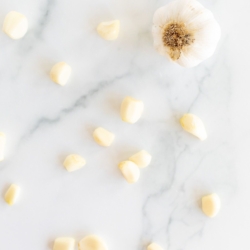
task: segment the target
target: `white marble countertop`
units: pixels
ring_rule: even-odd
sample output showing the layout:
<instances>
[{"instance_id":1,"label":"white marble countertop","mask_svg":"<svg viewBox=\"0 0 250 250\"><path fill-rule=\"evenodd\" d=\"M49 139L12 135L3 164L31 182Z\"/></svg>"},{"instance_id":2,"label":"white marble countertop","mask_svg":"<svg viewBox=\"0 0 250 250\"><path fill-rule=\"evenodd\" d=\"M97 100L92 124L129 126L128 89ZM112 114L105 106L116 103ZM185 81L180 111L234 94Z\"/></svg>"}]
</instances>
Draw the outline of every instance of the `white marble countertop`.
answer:
<instances>
[{"instance_id":1,"label":"white marble countertop","mask_svg":"<svg viewBox=\"0 0 250 250\"><path fill-rule=\"evenodd\" d=\"M143 250L149 242L156 241L167 250L222 250L249 249L250 245L248 237L250 229L249 173L250 155L249 77L248 72L250 35L248 35L250 2L246 0L235 1L231 0L200 0L204 5L212 11L222 28L222 37L215 55L195 68L185 69L170 63L153 49L151 32L152 16L155 10L170 0L94 0L22 0L2 0L0 4L0 24L9 11L15 10L27 15L31 27L24 39L13 41L0 31L0 130L7 134L6 160L0 163L0 250L29 249L39 250L52 249L53 240L60 236L71 236L78 240L90 233L98 234L106 240L110 250ZM140 149L147 149L153 156L152 164L141 172L141 180L135 185L127 185L116 165ZM141 120L133 126L122 122L119 116L119 107L122 99L128 95L144 100L145 111ZM178 120L185 112L195 113L203 119L209 136L205 142L201 142L181 129ZM50 81L48 74L53 64L63 60L73 67L73 75L66 87L61 87ZM116 42L103 41L96 33L95 28L99 22L114 19L121 19L121 34ZM222 208L217 218L211 219L204 216L200 208L200 197L211 192L218 192L222 201ZM116 133L116 142L109 148L102 148L93 141L92 132L96 126L102 126ZM70 153L79 153L87 159L87 165L81 170L69 174L62 166L63 159ZM10 183L20 184L22 191L19 203L12 207L7 206L2 197Z\"/></svg>"}]
</instances>

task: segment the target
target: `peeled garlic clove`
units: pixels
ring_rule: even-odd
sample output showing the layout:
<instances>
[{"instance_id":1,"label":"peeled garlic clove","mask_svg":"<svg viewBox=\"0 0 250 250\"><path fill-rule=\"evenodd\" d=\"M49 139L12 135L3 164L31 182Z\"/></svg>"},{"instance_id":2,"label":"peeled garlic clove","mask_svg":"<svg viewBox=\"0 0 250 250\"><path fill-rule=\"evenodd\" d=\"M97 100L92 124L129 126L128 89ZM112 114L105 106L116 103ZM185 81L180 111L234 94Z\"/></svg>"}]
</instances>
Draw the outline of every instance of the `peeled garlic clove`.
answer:
<instances>
[{"instance_id":1,"label":"peeled garlic clove","mask_svg":"<svg viewBox=\"0 0 250 250\"><path fill-rule=\"evenodd\" d=\"M70 77L72 70L70 66L66 63L64 62L60 62L56 64L52 67L50 74L51 79L56 83L62 86L64 86L66 84Z\"/></svg>"},{"instance_id":2,"label":"peeled garlic clove","mask_svg":"<svg viewBox=\"0 0 250 250\"><path fill-rule=\"evenodd\" d=\"M221 202L219 196L216 194L212 194L202 197L202 210L205 215L212 218L213 217L215 217L218 213L221 207Z\"/></svg>"},{"instance_id":3,"label":"peeled garlic clove","mask_svg":"<svg viewBox=\"0 0 250 250\"><path fill-rule=\"evenodd\" d=\"M94 139L99 145L107 147L111 145L115 138L115 135L107 130L103 128L99 127L96 129L95 130L93 134Z\"/></svg>"},{"instance_id":4,"label":"peeled garlic clove","mask_svg":"<svg viewBox=\"0 0 250 250\"><path fill-rule=\"evenodd\" d=\"M10 38L15 39L19 39L23 37L26 33L28 29L28 21L26 17L22 14L15 11L10 11L6 16L4 20L3 29L3 30Z\"/></svg>"},{"instance_id":5,"label":"peeled garlic clove","mask_svg":"<svg viewBox=\"0 0 250 250\"><path fill-rule=\"evenodd\" d=\"M163 248L157 244L155 243L150 244L147 248L147 250L163 250Z\"/></svg>"},{"instance_id":6,"label":"peeled garlic clove","mask_svg":"<svg viewBox=\"0 0 250 250\"><path fill-rule=\"evenodd\" d=\"M124 177L127 181L129 183L136 183L139 179L140 175L140 171L138 167L134 162L130 161L124 161L119 164L119 168L122 173Z\"/></svg>"},{"instance_id":7,"label":"peeled garlic clove","mask_svg":"<svg viewBox=\"0 0 250 250\"><path fill-rule=\"evenodd\" d=\"M53 250L74 250L75 243L75 239L68 237L59 237L61 238L57 238L54 242Z\"/></svg>"},{"instance_id":8,"label":"peeled garlic clove","mask_svg":"<svg viewBox=\"0 0 250 250\"><path fill-rule=\"evenodd\" d=\"M6 137L4 133L0 132L0 161L3 161L4 159L4 153L6 141Z\"/></svg>"},{"instance_id":9,"label":"peeled garlic clove","mask_svg":"<svg viewBox=\"0 0 250 250\"><path fill-rule=\"evenodd\" d=\"M12 184L9 188L5 194L5 199L6 203L10 204L8 205L14 205L12 204L16 203L18 197L20 192L20 187L18 185L14 184Z\"/></svg>"},{"instance_id":10,"label":"peeled garlic clove","mask_svg":"<svg viewBox=\"0 0 250 250\"><path fill-rule=\"evenodd\" d=\"M202 141L206 139L207 137L207 135L205 127L203 123L200 118L195 115L191 114L185 114L180 120L181 125L183 128L183 129L197 137Z\"/></svg>"},{"instance_id":11,"label":"peeled garlic clove","mask_svg":"<svg viewBox=\"0 0 250 250\"><path fill-rule=\"evenodd\" d=\"M100 36L106 40L116 40L118 37L120 29L120 21L118 20L112 20L114 21L104 22L100 23L97 28L97 31Z\"/></svg>"},{"instance_id":12,"label":"peeled garlic clove","mask_svg":"<svg viewBox=\"0 0 250 250\"><path fill-rule=\"evenodd\" d=\"M129 160L135 163L138 167L143 168L147 167L150 164L152 157L147 151L143 150L141 150L141 151L135 154L129 158Z\"/></svg>"},{"instance_id":13,"label":"peeled garlic clove","mask_svg":"<svg viewBox=\"0 0 250 250\"><path fill-rule=\"evenodd\" d=\"M67 170L69 172L75 171L81 168L86 164L86 160L79 155L75 154L70 154L72 155L67 156L63 164L64 166Z\"/></svg>"},{"instance_id":14,"label":"peeled garlic clove","mask_svg":"<svg viewBox=\"0 0 250 250\"><path fill-rule=\"evenodd\" d=\"M133 124L139 120L143 112L144 106L143 102L139 100L137 100L131 97L125 97L122 103L121 108L121 117L123 121Z\"/></svg>"},{"instance_id":15,"label":"peeled garlic clove","mask_svg":"<svg viewBox=\"0 0 250 250\"><path fill-rule=\"evenodd\" d=\"M95 235L89 235L91 236L87 236L80 241L78 245L78 249L81 250L106 250L108 249L105 243L102 239Z\"/></svg>"}]
</instances>

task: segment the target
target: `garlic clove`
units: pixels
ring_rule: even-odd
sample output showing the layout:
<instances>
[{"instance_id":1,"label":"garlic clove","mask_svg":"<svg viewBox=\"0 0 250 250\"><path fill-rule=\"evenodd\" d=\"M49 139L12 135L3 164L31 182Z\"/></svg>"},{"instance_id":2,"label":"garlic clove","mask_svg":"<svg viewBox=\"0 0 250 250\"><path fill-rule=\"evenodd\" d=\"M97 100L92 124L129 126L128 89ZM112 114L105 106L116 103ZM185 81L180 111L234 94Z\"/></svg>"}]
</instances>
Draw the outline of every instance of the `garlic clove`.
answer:
<instances>
[{"instance_id":1,"label":"garlic clove","mask_svg":"<svg viewBox=\"0 0 250 250\"><path fill-rule=\"evenodd\" d=\"M218 213L221 207L221 202L219 196L216 194L212 194L202 197L202 210L205 215L211 218L215 217Z\"/></svg>"},{"instance_id":2,"label":"garlic clove","mask_svg":"<svg viewBox=\"0 0 250 250\"><path fill-rule=\"evenodd\" d=\"M4 160L4 155L6 140L6 135L4 133L0 132L0 162Z\"/></svg>"},{"instance_id":3,"label":"garlic clove","mask_svg":"<svg viewBox=\"0 0 250 250\"><path fill-rule=\"evenodd\" d=\"M86 160L82 157L80 155L74 154L72 154L68 156L67 155L66 159L65 159L63 164L66 169L68 172L72 172L80 169L86 164Z\"/></svg>"},{"instance_id":4,"label":"garlic clove","mask_svg":"<svg viewBox=\"0 0 250 250\"><path fill-rule=\"evenodd\" d=\"M155 243L150 244L147 248L147 250L163 250L163 248L157 244Z\"/></svg>"},{"instance_id":5,"label":"garlic clove","mask_svg":"<svg viewBox=\"0 0 250 250\"><path fill-rule=\"evenodd\" d=\"M139 179L140 175L140 171L138 167L134 162L130 161L124 161L119 164L119 168L122 173L124 177L127 181L129 183L136 183Z\"/></svg>"},{"instance_id":6,"label":"garlic clove","mask_svg":"<svg viewBox=\"0 0 250 250\"><path fill-rule=\"evenodd\" d=\"M188 132L199 138L202 141L206 139L207 137L207 133L204 125L200 118L195 115L191 114L186 114L180 119L180 123L183 129Z\"/></svg>"},{"instance_id":7,"label":"garlic clove","mask_svg":"<svg viewBox=\"0 0 250 250\"><path fill-rule=\"evenodd\" d=\"M95 130L93 134L94 140L100 145L106 147L110 146L113 142L115 138L115 135L107 130L103 128L100 127L96 129Z\"/></svg>"},{"instance_id":8,"label":"garlic clove","mask_svg":"<svg viewBox=\"0 0 250 250\"><path fill-rule=\"evenodd\" d=\"M57 238L54 242L53 250L74 250L75 243L75 239L68 237L59 237L61 238Z\"/></svg>"},{"instance_id":9,"label":"garlic clove","mask_svg":"<svg viewBox=\"0 0 250 250\"><path fill-rule=\"evenodd\" d=\"M141 151L135 154L128 159L133 162L140 168L144 168L148 166L150 164L152 157L147 151L143 150L141 150Z\"/></svg>"},{"instance_id":10,"label":"garlic clove","mask_svg":"<svg viewBox=\"0 0 250 250\"><path fill-rule=\"evenodd\" d=\"M15 39L19 39L23 37L26 33L28 29L28 21L26 17L22 14L18 12L14 11L10 11L6 16L4 20L3 29L3 30L10 38Z\"/></svg>"},{"instance_id":11,"label":"garlic clove","mask_svg":"<svg viewBox=\"0 0 250 250\"><path fill-rule=\"evenodd\" d=\"M56 83L62 86L64 86L68 81L70 77L72 70L70 66L66 63L64 62L60 62L56 64L52 67L50 74L51 79Z\"/></svg>"},{"instance_id":12,"label":"garlic clove","mask_svg":"<svg viewBox=\"0 0 250 250\"><path fill-rule=\"evenodd\" d=\"M7 204L11 206L11 205L15 204L20 193L20 187L18 185L14 184L12 184L9 188L5 194L5 200Z\"/></svg>"},{"instance_id":13,"label":"garlic clove","mask_svg":"<svg viewBox=\"0 0 250 250\"><path fill-rule=\"evenodd\" d=\"M121 108L121 117L123 121L127 122L132 124L137 122L140 118L142 114L144 109L144 105L142 101L134 99L135 98L129 97L125 97L122 103Z\"/></svg>"},{"instance_id":14,"label":"garlic clove","mask_svg":"<svg viewBox=\"0 0 250 250\"><path fill-rule=\"evenodd\" d=\"M112 21L106 22L102 22L98 25L97 30L98 33L103 39L108 40L116 40L118 37L120 29L120 21L118 20L114 20Z\"/></svg>"},{"instance_id":15,"label":"garlic clove","mask_svg":"<svg viewBox=\"0 0 250 250\"><path fill-rule=\"evenodd\" d=\"M79 242L78 247L79 250L108 250L108 249L105 243L102 239L95 235L89 235L84 238Z\"/></svg>"}]
</instances>

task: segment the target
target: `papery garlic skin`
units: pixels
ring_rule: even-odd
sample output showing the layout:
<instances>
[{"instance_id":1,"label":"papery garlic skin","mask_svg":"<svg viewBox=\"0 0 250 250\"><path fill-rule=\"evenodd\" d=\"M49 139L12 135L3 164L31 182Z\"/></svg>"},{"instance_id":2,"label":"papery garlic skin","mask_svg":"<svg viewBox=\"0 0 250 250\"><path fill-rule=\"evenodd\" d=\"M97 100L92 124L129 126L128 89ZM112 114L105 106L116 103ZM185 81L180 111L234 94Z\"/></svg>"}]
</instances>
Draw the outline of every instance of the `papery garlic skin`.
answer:
<instances>
[{"instance_id":1,"label":"papery garlic skin","mask_svg":"<svg viewBox=\"0 0 250 250\"><path fill-rule=\"evenodd\" d=\"M188 132L197 137L202 141L204 141L206 138L207 140L207 133L204 125L201 119L195 115L193 114L186 114L180 119L180 123L183 129Z\"/></svg>"},{"instance_id":2,"label":"papery garlic skin","mask_svg":"<svg viewBox=\"0 0 250 250\"><path fill-rule=\"evenodd\" d=\"M98 33L103 39L108 40L110 41L115 40L118 38L120 29L120 21L118 20L115 20L107 22L102 22L98 25L97 30Z\"/></svg>"},{"instance_id":3,"label":"papery garlic skin","mask_svg":"<svg viewBox=\"0 0 250 250\"><path fill-rule=\"evenodd\" d=\"M221 31L219 25L213 16L212 12L203 7L197 0L175 0L157 10L154 15L153 22L153 30L154 46L159 53L168 57L170 60L175 62L184 67L194 67L204 60L210 57L214 52L221 35Z\"/></svg>"}]
</instances>

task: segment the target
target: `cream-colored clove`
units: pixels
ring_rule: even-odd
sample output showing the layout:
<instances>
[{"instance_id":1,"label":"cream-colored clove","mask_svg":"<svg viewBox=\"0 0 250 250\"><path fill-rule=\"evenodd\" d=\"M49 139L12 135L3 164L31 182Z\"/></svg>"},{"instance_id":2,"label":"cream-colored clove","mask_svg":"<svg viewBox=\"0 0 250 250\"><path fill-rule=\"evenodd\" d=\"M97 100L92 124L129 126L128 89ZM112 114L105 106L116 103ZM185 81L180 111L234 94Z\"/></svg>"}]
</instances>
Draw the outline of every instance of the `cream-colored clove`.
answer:
<instances>
[{"instance_id":1,"label":"cream-colored clove","mask_svg":"<svg viewBox=\"0 0 250 250\"><path fill-rule=\"evenodd\" d=\"M81 168L86 164L86 160L82 157L80 155L74 154L70 154L72 155L67 156L63 164L64 166L67 170L69 172L75 171Z\"/></svg>"},{"instance_id":2,"label":"cream-colored clove","mask_svg":"<svg viewBox=\"0 0 250 250\"><path fill-rule=\"evenodd\" d=\"M56 64L52 67L52 68L50 72L50 76L52 80L53 81L58 84L62 86L64 86L68 81L70 77L72 70L70 66L66 63L64 62L60 62Z\"/></svg>"},{"instance_id":3,"label":"cream-colored clove","mask_svg":"<svg viewBox=\"0 0 250 250\"><path fill-rule=\"evenodd\" d=\"M85 237L79 242L78 246L78 250L108 250L108 249L104 241L99 237L95 235L90 235Z\"/></svg>"},{"instance_id":4,"label":"cream-colored clove","mask_svg":"<svg viewBox=\"0 0 250 250\"><path fill-rule=\"evenodd\" d=\"M28 21L26 17L22 14L18 12L14 11L10 11L6 16L4 20L3 29L3 30L10 38L15 39L19 39L23 37L26 33L28 29Z\"/></svg>"},{"instance_id":5,"label":"cream-colored clove","mask_svg":"<svg viewBox=\"0 0 250 250\"><path fill-rule=\"evenodd\" d=\"M74 239L70 237L59 237L61 238L57 238L54 242L53 250L74 250L75 244L75 239Z\"/></svg>"},{"instance_id":6,"label":"cream-colored clove","mask_svg":"<svg viewBox=\"0 0 250 250\"><path fill-rule=\"evenodd\" d=\"M6 203L10 205L14 205L16 202L20 193L20 187L18 185L14 184L12 184L9 188L5 194L5 199Z\"/></svg>"},{"instance_id":7,"label":"cream-colored clove","mask_svg":"<svg viewBox=\"0 0 250 250\"><path fill-rule=\"evenodd\" d=\"M197 137L202 141L204 141L207 137L207 133L204 125L201 119L195 115L193 114L186 114L180 119L180 123L183 129L188 132Z\"/></svg>"},{"instance_id":8,"label":"cream-colored clove","mask_svg":"<svg viewBox=\"0 0 250 250\"><path fill-rule=\"evenodd\" d=\"M125 97L121 105L121 117L123 121L127 122L132 124L137 122L140 118L142 114L144 109L144 105L142 101L135 99L131 97Z\"/></svg>"},{"instance_id":9,"label":"cream-colored clove","mask_svg":"<svg viewBox=\"0 0 250 250\"><path fill-rule=\"evenodd\" d=\"M202 197L202 210L205 215L212 218L216 216L220 210L221 206L221 202L219 196L216 194L215 193Z\"/></svg>"},{"instance_id":10,"label":"cream-colored clove","mask_svg":"<svg viewBox=\"0 0 250 250\"><path fill-rule=\"evenodd\" d=\"M138 167L134 162L130 161L124 161L119 164L119 168L125 179L126 179L128 183L136 183L139 179L140 175L140 171Z\"/></svg>"},{"instance_id":11,"label":"cream-colored clove","mask_svg":"<svg viewBox=\"0 0 250 250\"><path fill-rule=\"evenodd\" d=\"M102 22L98 25L97 30L98 33L103 39L113 41L111 40L116 40L118 38L120 29L120 21L118 20L115 20L107 22Z\"/></svg>"},{"instance_id":12,"label":"cream-colored clove","mask_svg":"<svg viewBox=\"0 0 250 250\"><path fill-rule=\"evenodd\" d=\"M157 244L155 243L151 243L147 248L147 250L163 250L163 248Z\"/></svg>"},{"instance_id":13,"label":"cream-colored clove","mask_svg":"<svg viewBox=\"0 0 250 250\"><path fill-rule=\"evenodd\" d=\"M115 138L115 135L107 130L101 127L96 128L93 134L94 140L100 145L106 147L110 146L113 142Z\"/></svg>"},{"instance_id":14,"label":"cream-colored clove","mask_svg":"<svg viewBox=\"0 0 250 250\"><path fill-rule=\"evenodd\" d=\"M144 168L148 166L150 164L152 157L147 151L143 150L141 150L141 151L135 154L128 159L133 162L140 168Z\"/></svg>"}]
</instances>

